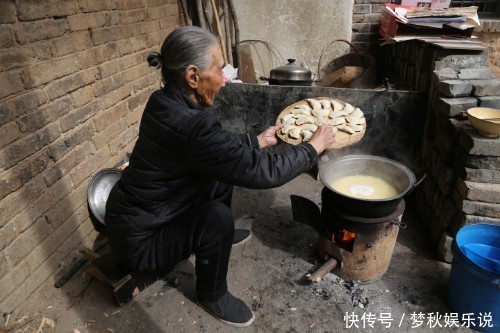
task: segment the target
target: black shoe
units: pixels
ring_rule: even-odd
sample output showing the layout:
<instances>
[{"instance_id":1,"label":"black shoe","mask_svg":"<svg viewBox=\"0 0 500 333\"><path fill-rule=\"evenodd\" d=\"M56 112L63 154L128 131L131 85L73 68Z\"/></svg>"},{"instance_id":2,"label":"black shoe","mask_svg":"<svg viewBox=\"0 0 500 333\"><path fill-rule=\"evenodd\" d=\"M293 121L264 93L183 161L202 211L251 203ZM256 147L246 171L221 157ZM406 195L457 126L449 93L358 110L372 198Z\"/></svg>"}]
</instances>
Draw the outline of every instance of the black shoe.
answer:
<instances>
[{"instance_id":1,"label":"black shoe","mask_svg":"<svg viewBox=\"0 0 500 333\"><path fill-rule=\"evenodd\" d=\"M251 325L255 318L254 314L248 306L241 300L235 297L228 291L220 298L220 299L214 302L196 300L197 304L212 315L224 323L237 327L246 327Z\"/></svg>"},{"instance_id":2,"label":"black shoe","mask_svg":"<svg viewBox=\"0 0 500 333\"><path fill-rule=\"evenodd\" d=\"M251 234L249 230L243 229L235 229L234 234L232 245L232 246L236 246L244 243L251 238Z\"/></svg>"}]
</instances>

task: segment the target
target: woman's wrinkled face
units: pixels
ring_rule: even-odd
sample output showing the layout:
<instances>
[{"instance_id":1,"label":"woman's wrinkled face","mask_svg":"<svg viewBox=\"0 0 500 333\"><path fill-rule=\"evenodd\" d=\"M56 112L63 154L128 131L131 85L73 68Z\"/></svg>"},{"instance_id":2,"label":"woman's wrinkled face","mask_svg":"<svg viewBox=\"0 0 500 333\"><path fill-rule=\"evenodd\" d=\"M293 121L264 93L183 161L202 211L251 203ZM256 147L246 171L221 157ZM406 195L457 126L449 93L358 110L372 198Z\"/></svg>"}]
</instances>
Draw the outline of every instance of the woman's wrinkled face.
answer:
<instances>
[{"instance_id":1,"label":"woman's wrinkled face","mask_svg":"<svg viewBox=\"0 0 500 333\"><path fill-rule=\"evenodd\" d=\"M200 71L199 83L196 89L195 99L200 106L207 107L212 106L216 95L224 84L224 80L222 70L225 64L220 47L216 44L209 49L212 62L209 68L204 71Z\"/></svg>"}]
</instances>

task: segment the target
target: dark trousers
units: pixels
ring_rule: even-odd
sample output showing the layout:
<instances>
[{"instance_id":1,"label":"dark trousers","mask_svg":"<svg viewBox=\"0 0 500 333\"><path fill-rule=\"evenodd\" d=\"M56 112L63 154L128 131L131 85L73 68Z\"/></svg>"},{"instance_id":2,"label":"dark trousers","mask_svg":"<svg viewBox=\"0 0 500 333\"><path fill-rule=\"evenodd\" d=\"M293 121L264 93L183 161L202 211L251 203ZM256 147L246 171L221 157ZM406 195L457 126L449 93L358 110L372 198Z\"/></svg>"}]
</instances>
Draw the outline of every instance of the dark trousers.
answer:
<instances>
[{"instance_id":1,"label":"dark trousers","mask_svg":"<svg viewBox=\"0 0 500 333\"><path fill-rule=\"evenodd\" d=\"M155 243L156 266L165 271L169 271L179 262L186 259L194 253L196 258L195 262L197 299L214 301L221 297L227 290L227 283L226 279L234 232L234 222L230 206L231 202L232 186L220 185L216 192L213 200L199 204L166 225L150 241Z\"/></svg>"}]
</instances>

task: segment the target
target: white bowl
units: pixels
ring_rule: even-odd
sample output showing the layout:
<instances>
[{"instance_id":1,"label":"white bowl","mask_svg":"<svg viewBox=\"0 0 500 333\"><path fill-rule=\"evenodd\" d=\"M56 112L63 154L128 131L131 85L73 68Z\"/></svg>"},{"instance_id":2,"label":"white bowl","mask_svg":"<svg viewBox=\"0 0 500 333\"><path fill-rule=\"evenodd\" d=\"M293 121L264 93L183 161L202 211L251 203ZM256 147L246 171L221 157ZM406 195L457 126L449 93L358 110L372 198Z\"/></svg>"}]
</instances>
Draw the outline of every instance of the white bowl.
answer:
<instances>
[{"instance_id":1,"label":"white bowl","mask_svg":"<svg viewBox=\"0 0 500 333\"><path fill-rule=\"evenodd\" d=\"M480 107L476 107L467 110L468 118L470 123L474 128L478 130L479 134L491 138L495 138L500 136L500 110L496 109ZM487 120L489 119L499 119L497 120Z\"/></svg>"}]
</instances>

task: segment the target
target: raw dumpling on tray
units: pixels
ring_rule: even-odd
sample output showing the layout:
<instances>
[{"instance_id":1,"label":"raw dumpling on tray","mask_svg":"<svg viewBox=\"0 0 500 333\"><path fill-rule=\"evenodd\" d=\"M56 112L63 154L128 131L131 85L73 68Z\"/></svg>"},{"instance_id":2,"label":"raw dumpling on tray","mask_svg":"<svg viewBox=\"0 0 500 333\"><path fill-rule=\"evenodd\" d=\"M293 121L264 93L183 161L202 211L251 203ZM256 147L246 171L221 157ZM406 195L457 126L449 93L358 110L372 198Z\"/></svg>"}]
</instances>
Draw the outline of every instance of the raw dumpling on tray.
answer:
<instances>
[{"instance_id":1,"label":"raw dumpling on tray","mask_svg":"<svg viewBox=\"0 0 500 333\"><path fill-rule=\"evenodd\" d=\"M277 120L276 125L284 125L277 134L283 141L292 144L297 144L303 141L309 141L319 125L326 124L330 126L337 132L336 137L336 143L330 148L339 148L356 143L363 137L366 129L366 120L361 109L340 100L324 97L317 97L302 100L287 107L280 114Z\"/></svg>"}]
</instances>

